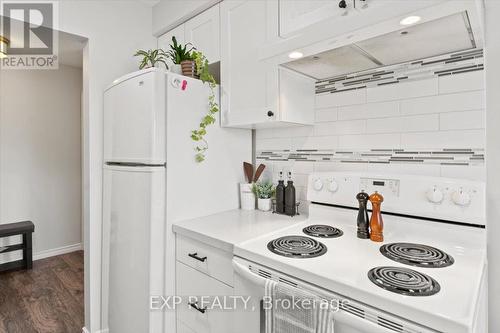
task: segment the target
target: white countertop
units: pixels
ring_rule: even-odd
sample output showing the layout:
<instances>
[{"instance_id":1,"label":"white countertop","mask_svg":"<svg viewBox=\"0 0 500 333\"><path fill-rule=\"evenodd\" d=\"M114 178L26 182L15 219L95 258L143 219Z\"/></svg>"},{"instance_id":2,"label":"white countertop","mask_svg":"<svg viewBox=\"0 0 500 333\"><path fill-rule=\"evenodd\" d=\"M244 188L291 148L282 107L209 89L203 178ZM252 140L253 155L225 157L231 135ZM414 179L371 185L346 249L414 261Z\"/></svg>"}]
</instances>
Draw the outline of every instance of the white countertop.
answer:
<instances>
[{"instance_id":1,"label":"white countertop","mask_svg":"<svg viewBox=\"0 0 500 333\"><path fill-rule=\"evenodd\" d=\"M256 211L247 211L236 209L207 216L178 222L173 224L173 232L195 239L226 251L233 252L234 245L302 222L306 220L307 215L300 215L292 217L255 210Z\"/></svg>"}]
</instances>

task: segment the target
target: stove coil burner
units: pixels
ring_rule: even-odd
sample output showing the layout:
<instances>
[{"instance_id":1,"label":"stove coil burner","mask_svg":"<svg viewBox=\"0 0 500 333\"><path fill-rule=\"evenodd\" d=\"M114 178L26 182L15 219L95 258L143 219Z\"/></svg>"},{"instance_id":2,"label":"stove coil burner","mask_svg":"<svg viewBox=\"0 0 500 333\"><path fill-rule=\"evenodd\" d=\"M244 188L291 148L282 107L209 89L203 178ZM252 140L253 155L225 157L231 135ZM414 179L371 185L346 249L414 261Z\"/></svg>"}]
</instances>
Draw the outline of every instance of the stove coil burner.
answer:
<instances>
[{"instance_id":1,"label":"stove coil burner","mask_svg":"<svg viewBox=\"0 0 500 333\"><path fill-rule=\"evenodd\" d=\"M392 260L400 263L418 267L435 268L451 266L454 262L453 257L438 249L430 246L410 243L392 243L384 245L380 248L380 252L386 257Z\"/></svg>"},{"instance_id":2,"label":"stove coil burner","mask_svg":"<svg viewBox=\"0 0 500 333\"><path fill-rule=\"evenodd\" d=\"M310 236L324 238L335 238L339 237L343 235L343 231L334 227L327 225L312 225L303 229L304 233Z\"/></svg>"},{"instance_id":3,"label":"stove coil burner","mask_svg":"<svg viewBox=\"0 0 500 333\"><path fill-rule=\"evenodd\" d=\"M430 296L440 292L440 287L439 283L429 276L411 269L400 267L394 267L384 266L382 267L378 267L371 269L368 273L368 278L376 285L386 290L399 294L410 296Z\"/></svg>"},{"instance_id":4,"label":"stove coil burner","mask_svg":"<svg viewBox=\"0 0 500 333\"><path fill-rule=\"evenodd\" d=\"M327 249L325 245L311 238L303 236L286 236L274 240L268 243L267 248L272 252L279 255L287 257L296 258L311 258L320 256L326 253Z\"/></svg>"}]
</instances>

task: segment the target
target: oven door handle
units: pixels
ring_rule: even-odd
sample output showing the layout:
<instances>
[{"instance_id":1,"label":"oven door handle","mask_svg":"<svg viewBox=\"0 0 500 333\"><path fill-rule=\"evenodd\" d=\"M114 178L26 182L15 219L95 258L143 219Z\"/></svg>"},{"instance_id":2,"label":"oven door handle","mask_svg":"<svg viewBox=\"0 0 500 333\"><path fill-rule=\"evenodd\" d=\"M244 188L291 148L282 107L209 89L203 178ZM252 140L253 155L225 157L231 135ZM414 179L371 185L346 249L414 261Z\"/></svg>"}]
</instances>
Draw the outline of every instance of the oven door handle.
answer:
<instances>
[{"instance_id":1,"label":"oven door handle","mask_svg":"<svg viewBox=\"0 0 500 333\"><path fill-rule=\"evenodd\" d=\"M343 310L339 310L333 314L334 321L340 324L343 326L347 326L355 329L360 332L381 333L393 333L394 331L374 323L370 321L356 316Z\"/></svg>"},{"instance_id":2,"label":"oven door handle","mask_svg":"<svg viewBox=\"0 0 500 333\"><path fill-rule=\"evenodd\" d=\"M263 288L265 287L267 279L259 276L252 272L251 272L249 268L239 263L235 260L233 258L232 263L233 267L236 273L237 273L254 284L262 287Z\"/></svg>"}]
</instances>

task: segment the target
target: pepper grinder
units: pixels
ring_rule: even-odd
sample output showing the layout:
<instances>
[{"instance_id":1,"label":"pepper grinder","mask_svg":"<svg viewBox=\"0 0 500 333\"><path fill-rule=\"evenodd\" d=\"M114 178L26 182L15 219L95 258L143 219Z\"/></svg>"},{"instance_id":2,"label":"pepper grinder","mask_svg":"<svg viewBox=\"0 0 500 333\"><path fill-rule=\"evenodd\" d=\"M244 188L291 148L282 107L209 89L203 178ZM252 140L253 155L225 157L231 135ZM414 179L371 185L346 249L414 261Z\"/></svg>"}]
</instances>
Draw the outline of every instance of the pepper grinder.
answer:
<instances>
[{"instance_id":1,"label":"pepper grinder","mask_svg":"<svg viewBox=\"0 0 500 333\"><path fill-rule=\"evenodd\" d=\"M357 219L357 237L363 239L370 239L369 228L369 219L367 207L367 203L369 199L369 195L363 191L359 192L356 197L359 203L359 209Z\"/></svg>"},{"instance_id":2,"label":"pepper grinder","mask_svg":"<svg viewBox=\"0 0 500 333\"><path fill-rule=\"evenodd\" d=\"M370 227L371 231L370 235L370 239L375 242L381 242L384 240L383 235L383 221L381 213L381 204L384 199L382 195L375 191L376 192L369 196L369 199L372 205L372 213L370 221Z\"/></svg>"}]
</instances>

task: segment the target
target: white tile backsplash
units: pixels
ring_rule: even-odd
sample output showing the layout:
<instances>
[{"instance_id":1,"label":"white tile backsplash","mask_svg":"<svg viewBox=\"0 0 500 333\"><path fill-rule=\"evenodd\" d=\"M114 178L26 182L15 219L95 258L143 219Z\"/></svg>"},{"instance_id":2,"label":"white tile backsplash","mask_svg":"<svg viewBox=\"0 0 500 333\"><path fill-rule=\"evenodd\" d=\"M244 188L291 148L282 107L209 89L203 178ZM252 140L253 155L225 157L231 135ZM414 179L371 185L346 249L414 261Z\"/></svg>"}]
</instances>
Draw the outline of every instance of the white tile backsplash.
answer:
<instances>
[{"instance_id":1,"label":"white tile backsplash","mask_svg":"<svg viewBox=\"0 0 500 333\"><path fill-rule=\"evenodd\" d=\"M439 130L439 114L430 114L426 115L408 116L387 118L369 119L367 123L367 133L396 133L407 132L430 131L435 131Z\"/></svg>"},{"instance_id":2,"label":"white tile backsplash","mask_svg":"<svg viewBox=\"0 0 500 333\"><path fill-rule=\"evenodd\" d=\"M367 93L366 89L357 89L339 93L328 93L320 94L316 95L316 109L329 108L341 106L358 104L362 104L366 103L366 97Z\"/></svg>"},{"instance_id":3,"label":"white tile backsplash","mask_svg":"<svg viewBox=\"0 0 500 333\"><path fill-rule=\"evenodd\" d=\"M468 148L475 147L483 148L485 145L485 130L457 130L455 131L420 132L418 133L403 133L401 136L401 146L410 149L426 149L433 148L437 149L448 148L456 148L458 149L466 147Z\"/></svg>"},{"instance_id":4,"label":"white tile backsplash","mask_svg":"<svg viewBox=\"0 0 500 333\"><path fill-rule=\"evenodd\" d=\"M375 118L391 117L400 115L399 106L399 102L383 102L381 103L369 103L358 105L339 107L338 112L338 119L341 120L366 119Z\"/></svg>"},{"instance_id":5,"label":"white tile backsplash","mask_svg":"<svg viewBox=\"0 0 500 333\"><path fill-rule=\"evenodd\" d=\"M444 113L440 114L440 129L443 130L475 129L481 129L485 128L485 110L478 110L476 111L452 112L448 113Z\"/></svg>"},{"instance_id":6,"label":"white tile backsplash","mask_svg":"<svg viewBox=\"0 0 500 333\"><path fill-rule=\"evenodd\" d=\"M319 149L323 150L334 149L338 148L339 136L319 136L321 137L313 136L308 137L296 137L292 138L292 149Z\"/></svg>"},{"instance_id":7,"label":"white tile backsplash","mask_svg":"<svg viewBox=\"0 0 500 333\"><path fill-rule=\"evenodd\" d=\"M475 72L464 73L459 75L455 75L439 76L439 94L453 93L467 91L480 90L484 90L484 75L483 71L473 71Z\"/></svg>"},{"instance_id":8,"label":"white tile backsplash","mask_svg":"<svg viewBox=\"0 0 500 333\"><path fill-rule=\"evenodd\" d=\"M373 149L394 149L401 148L401 134L395 133L389 134L374 134L352 135L345 135L339 137L339 142L338 147L341 149L364 150Z\"/></svg>"},{"instance_id":9,"label":"white tile backsplash","mask_svg":"<svg viewBox=\"0 0 500 333\"><path fill-rule=\"evenodd\" d=\"M436 95L438 94L438 78L433 78L429 79L413 81L374 87L367 89L367 102L369 103L393 100L398 100L423 96Z\"/></svg>"},{"instance_id":10,"label":"white tile backsplash","mask_svg":"<svg viewBox=\"0 0 500 333\"><path fill-rule=\"evenodd\" d=\"M338 120L339 113L339 109L337 108L330 108L328 109L316 109L315 114L315 123L324 122L334 121Z\"/></svg>"},{"instance_id":11,"label":"white tile backsplash","mask_svg":"<svg viewBox=\"0 0 500 333\"><path fill-rule=\"evenodd\" d=\"M483 70L469 73L457 74L375 87L365 88L341 92L316 94L316 125L290 128L257 130L257 151L292 150L314 150L369 151L373 149L438 150L449 148L460 149L470 148L482 150L485 144L484 116L485 112L484 95ZM398 174L402 173L433 176L456 177L467 179L484 179L484 168L481 163L466 165L446 165L437 163L409 163L394 161L383 163L324 161L314 162L294 161L273 161L257 160L268 165L266 176L276 180L280 170L294 172L297 186L304 190L304 201L307 175L314 171L365 171ZM454 162L463 163L458 156Z\"/></svg>"},{"instance_id":12,"label":"white tile backsplash","mask_svg":"<svg viewBox=\"0 0 500 333\"><path fill-rule=\"evenodd\" d=\"M459 111L475 110L484 109L484 90L461 93L447 94L429 97L405 100L401 101L400 108L402 115L427 114L432 113L439 113Z\"/></svg>"},{"instance_id":13,"label":"white tile backsplash","mask_svg":"<svg viewBox=\"0 0 500 333\"><path fill-rule=\"evenodd\" d=\"M319 123L315 125L314 134L316 136L326 136L334 134L338 135L353 134L361 134L366 132L366 120L355 120L351 121L341 121L331 122Z\"/></svg>"}]
</instances>

